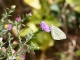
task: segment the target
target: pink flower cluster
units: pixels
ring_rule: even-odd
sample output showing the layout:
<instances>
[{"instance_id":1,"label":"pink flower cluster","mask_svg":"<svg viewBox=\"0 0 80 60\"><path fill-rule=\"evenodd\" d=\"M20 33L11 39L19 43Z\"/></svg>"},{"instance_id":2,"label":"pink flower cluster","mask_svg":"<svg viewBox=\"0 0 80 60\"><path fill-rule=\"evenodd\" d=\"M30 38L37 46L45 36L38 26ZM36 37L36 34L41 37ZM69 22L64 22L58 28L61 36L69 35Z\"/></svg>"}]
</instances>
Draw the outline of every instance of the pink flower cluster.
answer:
<instances>
[{"instance_id":1,"label":"pink flower cluster","mask_svg":"<svg viewBox=\"0 0 80 60\"><path fill-rule=\"evenodd\" d=\"M25 60L25 57L26 56L22 55L20 56L22 60Z\"/></svg>"},{"instance_id":2,"label":"pink flower cluster","mask_svg":"<svg viewBox=\"0 0 80 60\"><path fill-rule=\"evenodd\" d=\"M22 19L20 17L16 17L15 20L17 22L18 22Z\"/></svg>"}]
</instances>

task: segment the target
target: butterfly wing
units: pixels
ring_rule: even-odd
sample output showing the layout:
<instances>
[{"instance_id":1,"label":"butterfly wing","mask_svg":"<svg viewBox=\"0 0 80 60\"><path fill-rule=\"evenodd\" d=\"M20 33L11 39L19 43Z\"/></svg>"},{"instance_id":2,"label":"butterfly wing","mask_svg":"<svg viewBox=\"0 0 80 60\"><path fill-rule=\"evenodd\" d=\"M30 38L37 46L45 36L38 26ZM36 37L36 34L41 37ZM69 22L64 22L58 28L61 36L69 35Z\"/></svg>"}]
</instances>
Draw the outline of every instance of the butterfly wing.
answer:
<instances>
[{"instance_id":1,"label":"butterfly wing","mask_svg":"<svg viewBox=\"0 0 80 60\"><path fill-rule=\"evenodd\" d=\"M51 32L51 34L53 39L58 40L66 39L66 36L64 32L57 27L52 25L50 26Z\"/></svg>"}]
</instances>

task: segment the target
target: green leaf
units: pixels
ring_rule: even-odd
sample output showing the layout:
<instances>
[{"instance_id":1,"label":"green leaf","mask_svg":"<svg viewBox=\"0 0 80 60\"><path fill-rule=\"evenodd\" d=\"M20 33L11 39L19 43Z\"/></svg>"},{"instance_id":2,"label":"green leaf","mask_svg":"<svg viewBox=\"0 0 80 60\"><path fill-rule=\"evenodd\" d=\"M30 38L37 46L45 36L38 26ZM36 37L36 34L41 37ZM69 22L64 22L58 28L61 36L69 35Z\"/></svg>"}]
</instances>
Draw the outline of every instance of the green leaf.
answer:
<instances>
[{"instance_id":1,"label":"green leaf","mask_svg":"<svg viewBox=\"0 0 80 60\"><path fill-rule=\"evenodd\" d=\"M73 5L73 9L79 13L80 13L80 0L75 1L77 0L66 0L67 3L71 5Z\"/></svg>"},{"instance_id":2,"label":"green leaf","mask_svg":"<svg viewBox=\"0 0 80 60\"><path fill-rule=\"evenodd\" d=\"M20 34L21 37L27 36L27 35L30 31L30 29L28 28L26 28L22 30Z\"/></svg>"},{"instance_id":3,"label":"green leaf","mask_svg":"<svg viewBox=\"0 0 80 60\"><path fill-rule=\"evenodd\" d=\"M59 6L56 4L54 4L50 6L50 9L53 11L55 11L59 13L60 11Z\"/></svg>"},{"instance_id":4,"label":"green leaf","mask_svg":"<svg viewBox=\"0 0 80 60\"><path fill-rule=\"evenodd\" d=\"M80 5L76 6L74 8L75 12L76 10L79 14L80 12Z\"/></svg>"},{"instance_id":5,"label":"green leaf","mask_svg":"<svg viewBox=\"0 0 80 60\"><path fill-rule=\"evenodd\" d=\"M66 0L67 3L77 5L75 4L80 4L80 0Z\"/></svg>"},{"instance_id":6,"label":"green leaf","mask_svg":"<svg viewBox=\"0 0 80 60\"><path fill-rule=\"evenodd\" d=\"M48 19L50 18L46 18L44 21L49 25L53 24L55 26L60 27L61 25L61 24L58 19L59 18L53 17L55 16L50 16L52 18Z\"/></svg>"},{"instance_id":7,"label":"green leaf","mask_svg":"<svg viewBox=\"0 0 80 60\"><path fill-rule=\"evenodd\" d=\"M34 34L37 30L38 32L38 29L34 23L30 22L25 25L28 26L28 28L26 27L21 31L20 36L23 37L27 35L30 31L30 30L34 30L33 31Z\"/></svg>"},{"instance_id":8,"label":"green leaf","mask_svg":"<svg viewBox=\"0 0 80 60\"><path fill-rule=\"evenodd\" d=\"M80 55L80 50L77 50L76 53L79 57Z\"/></svg>"},{"instance_id":9,"label":"green leaf","mask_svg":"<svg viewBox=\"0 0 80 60\"><path fill-rule=\"evenodd\" d=\"M32 7L36 9L40 9L41 7L40 2L39 4L39 0L23 0L25 3Z\"/></svg>"},{"instance_id":10,"label":"green leaf","mask_svg":"<svg viewBox=\"0 0 80 60\"><path fill-rule=\"evenodd\" d=\"M18 56L17 55L16 60L22 60L20 56Z\"/></svg>"},{"instance_id":11,"label":"green leaf","mask_svg":"<svg viewBox=\"0 0 80 60\"><path fill-rule=\"evenodd\" d=\"M54 40L52 39L50 34L43 31L44 32L39 32L36 36L38 42L41 50L45 50L50 47L54 45Z\"/></svg>"}]
</instances>

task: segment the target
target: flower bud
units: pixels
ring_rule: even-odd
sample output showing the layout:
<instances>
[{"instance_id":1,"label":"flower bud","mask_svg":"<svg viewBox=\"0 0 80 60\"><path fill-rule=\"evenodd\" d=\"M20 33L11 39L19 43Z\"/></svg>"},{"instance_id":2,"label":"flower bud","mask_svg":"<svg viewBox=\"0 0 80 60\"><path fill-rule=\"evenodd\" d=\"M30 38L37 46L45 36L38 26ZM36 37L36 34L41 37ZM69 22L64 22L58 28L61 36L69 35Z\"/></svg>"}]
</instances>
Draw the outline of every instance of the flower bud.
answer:
<instances>
[{"instance_id":1,"label":"flower bud","mask_svg":"<svg viewBox=\"0 0 80 60\"><path fill-rule=\"evenodd\" d=\"M14 8L17 6L13 5L11 7L12 9L16 9Z\"/></svg>"}]
</instances>

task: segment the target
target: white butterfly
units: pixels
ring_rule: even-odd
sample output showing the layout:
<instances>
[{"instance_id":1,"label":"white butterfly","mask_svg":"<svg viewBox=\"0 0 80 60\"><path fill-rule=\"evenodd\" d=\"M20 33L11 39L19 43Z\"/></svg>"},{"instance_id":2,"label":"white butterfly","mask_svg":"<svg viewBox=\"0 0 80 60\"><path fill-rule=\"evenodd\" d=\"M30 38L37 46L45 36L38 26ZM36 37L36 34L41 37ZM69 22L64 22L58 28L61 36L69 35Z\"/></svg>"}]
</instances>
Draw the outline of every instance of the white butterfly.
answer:
<instances>
[{"instance_id":1,"label":"white butterfly","mask_svg":"<svg viewBox=\"0 0 80 60\"><path fill-rule=\"evenodd\" d=\"M58 40L66 39L66 36L64 32L57 27L52 25L50 26L51 32L51 34L53 39Z\"/></svg>"}]
</instances>

